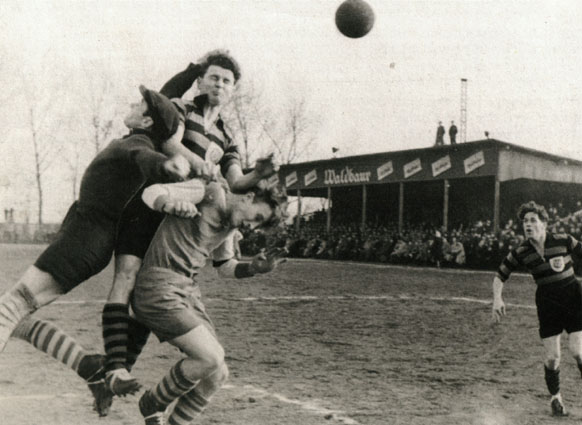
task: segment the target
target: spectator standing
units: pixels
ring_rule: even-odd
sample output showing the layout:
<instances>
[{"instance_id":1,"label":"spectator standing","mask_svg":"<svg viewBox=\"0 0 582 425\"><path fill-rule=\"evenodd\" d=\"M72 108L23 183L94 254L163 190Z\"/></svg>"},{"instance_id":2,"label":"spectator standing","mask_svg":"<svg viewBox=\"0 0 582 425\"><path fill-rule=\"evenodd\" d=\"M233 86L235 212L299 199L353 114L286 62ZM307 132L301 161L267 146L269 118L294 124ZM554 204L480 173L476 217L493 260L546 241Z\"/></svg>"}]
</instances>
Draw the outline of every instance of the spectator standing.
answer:
<instances>
[{"instance_id":1,"label":"spectator standing","mask_svg":"<svg viewBox=\"0 0 582 425\"><path fill-rule=\"evenodd\" d=\"M444 126L443 126L441 121L439 121L437 130L435 146L440 146L444 145L444 136L446 131L445 130Z\"/></svg>"},{"instance_id":2,"label":"spectator standing","mask_svg":"<svg viewBox=\"0 0 582 425\"><path fill-rule=\"evenodd\" d=\"M456 136L458 132L458 130L455 124L454 125L454 121L451 121L451 125L449 129L449 133L450 141L451 145L457 144L456 143Z\"/></svg>"}]
</instances>

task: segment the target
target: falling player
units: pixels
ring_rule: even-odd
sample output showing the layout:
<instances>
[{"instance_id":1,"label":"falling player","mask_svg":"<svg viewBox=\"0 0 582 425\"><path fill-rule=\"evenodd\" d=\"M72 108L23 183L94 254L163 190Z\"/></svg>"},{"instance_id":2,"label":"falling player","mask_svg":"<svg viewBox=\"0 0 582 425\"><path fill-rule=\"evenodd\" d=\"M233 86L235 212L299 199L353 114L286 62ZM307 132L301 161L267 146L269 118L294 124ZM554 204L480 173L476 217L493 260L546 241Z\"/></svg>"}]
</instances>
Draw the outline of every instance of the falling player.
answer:
<instances>
[{"instance_id":1,"label":"falling player","mask_svg":"<svg viewBox=\"0 0 582 425\"><path fill-rule=\"evenodd\" d=\"M167 421L171 425L185 425L204 409L213 394L218 391L229 375L224 359L224 350L216 338L214 327L201 302L199 288L195 280L196 275L210 257L222 276L244 278L271 271L282 259L285 250L278 248L254 257L252 262L240 262L235 259L229 236L239 226L259 227L272 227L286 217L287 199L283 192L275 188L254 189L244 194L233 194L217 181L205 185L199 178L187 182L152 186L145 190L143 196L147 204L157 210L174 209L174 202L187 200L199 206L190 210L191 219L168 215L159 227L146 254L137 278L132 303L137 319L152 330L161 341L166 341L180 349L186 356L173 366L166 376L156 385L146 391L140 399L139 407L147 425L165 425L165 410L172 402L177 401Z\"/></svg>"}]
</instances>

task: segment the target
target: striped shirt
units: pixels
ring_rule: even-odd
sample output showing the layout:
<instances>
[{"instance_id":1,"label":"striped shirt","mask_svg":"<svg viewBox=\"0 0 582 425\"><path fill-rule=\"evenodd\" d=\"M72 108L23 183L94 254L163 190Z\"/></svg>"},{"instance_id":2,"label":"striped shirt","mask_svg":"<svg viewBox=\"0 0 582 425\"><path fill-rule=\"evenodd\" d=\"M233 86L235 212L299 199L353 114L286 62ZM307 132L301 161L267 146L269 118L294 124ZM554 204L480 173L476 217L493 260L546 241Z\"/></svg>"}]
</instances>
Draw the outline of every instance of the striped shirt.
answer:
<instances>
[{"instance_id":1,"label":"striped shirt","mask_svg":"<svg viewBox=\"0 0 582 425\"><path fill-rule=\"evenodd\" d=\"M554 234L546 233L543 256L539 254L529 240L525 240L516 248L512 250L502 262L497 272L497 276L503 283L507 280L512 272L520 265L525 266L532 275L537 285L542 286L550 284L561 287L576 281L571 254L582 255L582 244L570 235L564 234Z\"/></svg>"},{"instance_id":2,"label":"striped shirt","mask_svg":"<svg viewBox=\"0 0 582 425\"><path fill-rule=\"evenodd\" d=\"M194 100L185 102L180 99L172 99L178 108L185 122L185 130L182 142L188 149L199 156L206 161L220 165L222 175L225 176L230 166L234 164L241 165L239 149L237 145L227 133L225 127L223 120L219 116L217 120L211 128L205 131L204 126L204 108L208 101L206 95L201 95L194 98Z\"/></svg>"}]
</instances>

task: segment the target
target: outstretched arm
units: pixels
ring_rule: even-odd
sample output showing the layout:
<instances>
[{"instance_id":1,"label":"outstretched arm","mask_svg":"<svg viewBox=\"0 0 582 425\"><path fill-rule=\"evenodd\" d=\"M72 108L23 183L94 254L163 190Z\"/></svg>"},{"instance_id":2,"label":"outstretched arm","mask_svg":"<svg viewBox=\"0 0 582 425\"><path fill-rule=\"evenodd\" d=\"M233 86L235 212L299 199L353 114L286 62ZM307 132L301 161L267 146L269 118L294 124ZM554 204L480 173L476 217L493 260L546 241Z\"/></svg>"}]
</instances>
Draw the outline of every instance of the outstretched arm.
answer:
<instances>
[{"instance_id":1,"label":"outstretched arm","mask_svg":"<svg viewBox=\"0 0 582 425\"><path fill-rule=\"evenodd\" d=\"M274 159L274 155L271 154L266 157L257 159L254 170L244 175L239 164L233 164L229 167L225 177L229 184L231 191L236 192L244 192L257 185L260 180L267 178L276 173L279 168Z\"/></svg>"},{"instance_id":2,"label":"outstretched arm","mask_svg":"<svg viewBox=\"0 0 582 425\"><path fill-rule=\"evenodd\" d=\"M493 299L492 314L494 322L500 322L502 317L505 316L506 312L505 308L505 304L502 298L502 293L504 284L498 276L496 276L493 281Z\"/></svg>"},{"instance_id":3,"label":"outstretched arm","mask_svg":"<svg viewBox=\"0 0 582 425\"><path fill-rule=\"evenodd\" d=\"M253 257L252 262L240 262L234 259L231 259L223 262L219 262L216 267L220 276L230 278L245 278L254 276L256 274L260 274L267 273L275 269L277 266L286 261L284 257L287 253L286 248L273 248L265 252L262 252Z\"/></svg>"},{"instance_id":4,"label":"outstretched arm","mask_svg":"<svg viewBox=\"0 0 582 425\"><path fill-rule=\"evenodd\" d=\"M142 194L142 198L145 204L152 209L186 218L191 218L199 214L196 205L201 202L204 198L206 186L204 181L200 179L192 179L184 182L164 184L155 184L146 188Z\"/></svg>"}]
</instances>

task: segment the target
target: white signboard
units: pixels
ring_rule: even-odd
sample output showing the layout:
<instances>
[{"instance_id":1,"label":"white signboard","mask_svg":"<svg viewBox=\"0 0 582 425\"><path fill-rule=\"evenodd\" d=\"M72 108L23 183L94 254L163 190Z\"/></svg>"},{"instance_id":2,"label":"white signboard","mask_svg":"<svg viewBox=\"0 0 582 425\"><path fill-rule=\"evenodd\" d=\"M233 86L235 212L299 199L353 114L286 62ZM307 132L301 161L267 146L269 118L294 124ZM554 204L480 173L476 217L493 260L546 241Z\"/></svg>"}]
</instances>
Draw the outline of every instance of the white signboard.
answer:
<instances>
[{"instance_id":1,"label":"white signboard","mask_svg":"<svg viewBox=\"0 0 582 425\"><path fill-rule=\"evenodd\" d=\"M288 187L294 184L298 181L297 173L298 172L294 171L285 177L285 186Z\"/></svg>"},{"instance_id":2,"label":"white signboard","mask_svg":"<svg viewBox=\"0 0 582 425\"><path fill-rule=\"evenodd\" d=\"M377 172L378 180L381 180L390 175L393 173L393 165L392 161L388 161L388 162L384 164L377 168Z\"/></svg>"},{"instance_id":3,"label":"white signboard","mask_svg":"<svg viewBox=\"0 0 582 425\"><path fill-rule=\"evenodd\" d=\"M451 162L450 157L451 156L447 155L443 157L432 163L432 171L433 177L435 177L450 169L451 167Z\"/></svg>"},{"instance_id":4,"label":"white signboard","mask_svg":"<svg viewBox=\"0 0 582 425\"><path fill-rule=\"evenodd\" d=\"M464 160L464 164L465 174L468 174L485 164L484 155L483 151L480 151L470 156Z\"/></svg>"},{"instance_id":5,"label":"white signboard","mask_svg":"<svg viewBox=\"0 0 582 425\"><path fill-rule=\"evenodd\" d=\"M308 173L304 176L304 185L307 186L308 186L312 183L317 180L317 173L316 169L314 169Z\"/></svg>"},{"instance_id":6,"label":"white signboard","mask_svg":"<svg viewBox=\"0 0 582 425\"><path fill-rule=\"evenodd\" d=\"M404 168L404 177L407 178L421 171L422 169L421 159L416 159L415 160L408 163L404 165L403 170Z\"/></svg>"}]
</instances>

